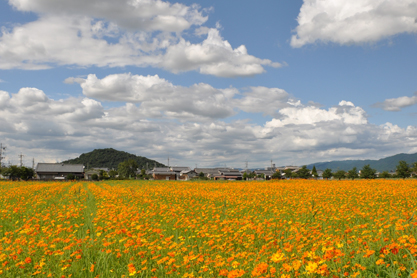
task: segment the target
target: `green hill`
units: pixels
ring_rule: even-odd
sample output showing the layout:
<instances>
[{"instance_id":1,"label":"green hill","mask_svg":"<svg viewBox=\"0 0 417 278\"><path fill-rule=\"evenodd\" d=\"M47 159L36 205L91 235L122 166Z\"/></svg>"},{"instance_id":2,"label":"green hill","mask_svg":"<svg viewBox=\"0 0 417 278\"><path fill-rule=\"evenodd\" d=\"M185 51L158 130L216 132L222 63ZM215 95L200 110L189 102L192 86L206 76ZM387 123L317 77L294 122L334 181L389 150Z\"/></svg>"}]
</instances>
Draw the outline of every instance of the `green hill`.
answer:
<instances>
[{"instance_id":1,"label":"green hill","mask_svg":"<svg viewBox=\"0 0 417 278\"><path fill-rule=\"evenodd\" d=\"M370 166L380 172L385 171L395 171L397 165L399 161L404 160L410 165L415 162L417 162L417 153L413 154L405 154L403 153L377 160L355 160L335 161L314 163L306 166L311 170L314 165L318 169L323 170L327 168L331 169L332 171L343 170L347 171L355 167L359 170L365 165L370 164Z\"/></svg>"},{"instance_id":2,"label":"green hill","mask_svg":"<svg viewBox=\"0 0 417 278\"><path fill-rule=\"evenodd\" d=\"M104 149L96 149L91 152L82 154L77 158L61 162L67 164L83 164L87 168L102 168L117 169L118 165L122 162L131 159L135 160L139 164L139 169L146 168L148 163L148 168L159 167L163 167L164 165L154 160L149 159L145 157L137 156L123 151L119 151L111 148Z\"/></svg>"}]
</instances>

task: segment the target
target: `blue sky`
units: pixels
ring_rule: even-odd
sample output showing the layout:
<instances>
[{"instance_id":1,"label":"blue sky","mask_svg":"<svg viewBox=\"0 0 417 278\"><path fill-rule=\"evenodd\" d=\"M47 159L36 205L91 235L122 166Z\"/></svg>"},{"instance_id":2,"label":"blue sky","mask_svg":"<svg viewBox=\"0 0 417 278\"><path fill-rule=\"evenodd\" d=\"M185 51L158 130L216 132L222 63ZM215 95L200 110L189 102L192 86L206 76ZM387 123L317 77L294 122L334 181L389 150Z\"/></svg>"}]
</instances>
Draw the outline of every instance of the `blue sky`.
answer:
<instances>
[{"instance_id":1,"label":"blue sky","mask_svg":"<svg viewBox=\"0 0 417 278\"><path fill-rule=\"evenodd\" d=\"M9 0L0 2L0 120L0 141L8 147L5 161L17 164L19 153L25 154L25 165L31 165L32 157L37 161L60 161L97 148L111 147L155 159L165 164L168 154L171 164L206 167L223 165L242 168L248 160L250 168L268 166L271 159L278 165L295 164L299 165L322 161L350 159L377 159L402 152L417 153L417 93L416 64L417 2L413 0L365 0L343 1L315 0L293 1L246 1L174 2L150 0L118 1Z\"/></svg>"}]
</instances>

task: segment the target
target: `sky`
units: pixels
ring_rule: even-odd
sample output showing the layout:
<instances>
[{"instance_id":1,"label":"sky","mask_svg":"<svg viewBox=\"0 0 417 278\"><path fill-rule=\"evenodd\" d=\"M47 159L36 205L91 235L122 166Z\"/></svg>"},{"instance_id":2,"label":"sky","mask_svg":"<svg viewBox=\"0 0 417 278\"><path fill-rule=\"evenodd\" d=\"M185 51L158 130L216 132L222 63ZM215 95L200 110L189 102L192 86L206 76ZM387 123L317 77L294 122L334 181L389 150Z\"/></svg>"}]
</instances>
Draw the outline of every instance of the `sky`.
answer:
<instances>
[{"instance_id":1,"label":"sky","mask_svg":"<svg viewBox=\"0 0 417 278\"><path fill-rule=\"evenodd\" d=\"M99 148L113 148L153 159L165 164L169 156L171 166L212 167L224 166L242 168L248 163L249 168L266 167L273 163L277 165L303 165L316 162L351 159L378 159L396 154L417 152L417 0L341 0L185 1L173 2L158 0L1 0L0 8L0 141L6 148L4 163L19 164L19 154L24 154L23 165L32 166L32 162L59 162Z\"/></svg>"}]
</instances>

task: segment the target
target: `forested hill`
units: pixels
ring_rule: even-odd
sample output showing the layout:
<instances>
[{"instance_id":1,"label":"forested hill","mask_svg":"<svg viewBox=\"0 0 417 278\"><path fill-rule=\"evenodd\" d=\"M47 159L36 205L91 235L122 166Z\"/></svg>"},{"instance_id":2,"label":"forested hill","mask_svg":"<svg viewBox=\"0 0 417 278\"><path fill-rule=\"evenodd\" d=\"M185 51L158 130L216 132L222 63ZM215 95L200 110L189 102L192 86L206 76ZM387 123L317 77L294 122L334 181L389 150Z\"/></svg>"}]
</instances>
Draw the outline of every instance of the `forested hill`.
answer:
<instances>
[{"instance_id":1,"label":"forested hill","mask_svg":"<svg viewBox=\"0 0 417 278\"><path fill-rule=\"evenodd\" d=\"M67 164L83 164L87 168L111 168L117 169L118 165L122 162L131 159L135 160L139 164L139 169L146 168L148 162L148 166L151 170L154 166L163 167L164 165L154 160L149 159L145 157L138 156L123 151L119 151L111 148L104 149L96 149L91 152L86 153L82 154L77 158L61 162Z\"/></svg>"},{"instance_id":2,"label":"forested hill","mask_svg":"<svg viewBox=\"0 0 417 278\"><path fill-rule=\"evenodd\" d=\"M399 154L392 156L377 160L355 160L335 161L314 163L306 166L311 170L315 165L317 169L324 170L328 168L334 171L343 170L347 171L355 167L359 170L365 165L370 164L370 166L380 172L385 171L395 171L398 162L402 160L406 161L409 165L417 161L417 153L413 154L407 154L401 153L403 154Z\"/></svg>"}]
</instances>

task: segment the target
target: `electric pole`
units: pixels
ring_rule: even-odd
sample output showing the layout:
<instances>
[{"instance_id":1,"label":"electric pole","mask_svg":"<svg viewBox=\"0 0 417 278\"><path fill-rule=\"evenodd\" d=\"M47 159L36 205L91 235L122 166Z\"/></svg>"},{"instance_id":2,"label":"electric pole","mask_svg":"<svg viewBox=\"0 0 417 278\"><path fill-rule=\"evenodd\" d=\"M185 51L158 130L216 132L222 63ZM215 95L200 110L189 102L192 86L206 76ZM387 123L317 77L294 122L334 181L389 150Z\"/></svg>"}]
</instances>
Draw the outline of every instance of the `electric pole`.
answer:
<instances>
[{"instance_id":1,"label":"electric pole","mask_svg":"<svg viewBox=\"0 0 417 278\"><path fill-rule=\"evenodd\" d=\"M21 153L21 154L17 156L20 158L20 167L24 166L23 165L23 157L25 156Z\"/></svg>"},{"instance_id":2,"label":"electric pole","mask_svg":"<svg viewBox=\"0 0 417 278\"><path fill-rule=\"evenodd\" d=\"M32 164L32 169L35 169L35 160L33 157Z\"/></svg>"},{"instance_id":3,"label":"electric pole","mask_svg":"<svg viewBox=\"0 0 417 278\"><path fill-rule=\"evenodd\" d=\"M0 144L0 167L1 169L3 165L2 163L2 159L6 158L3 156L6 149L7 148L2 146L4 145L1 143Z\"/></svg>"}]
</instances>

